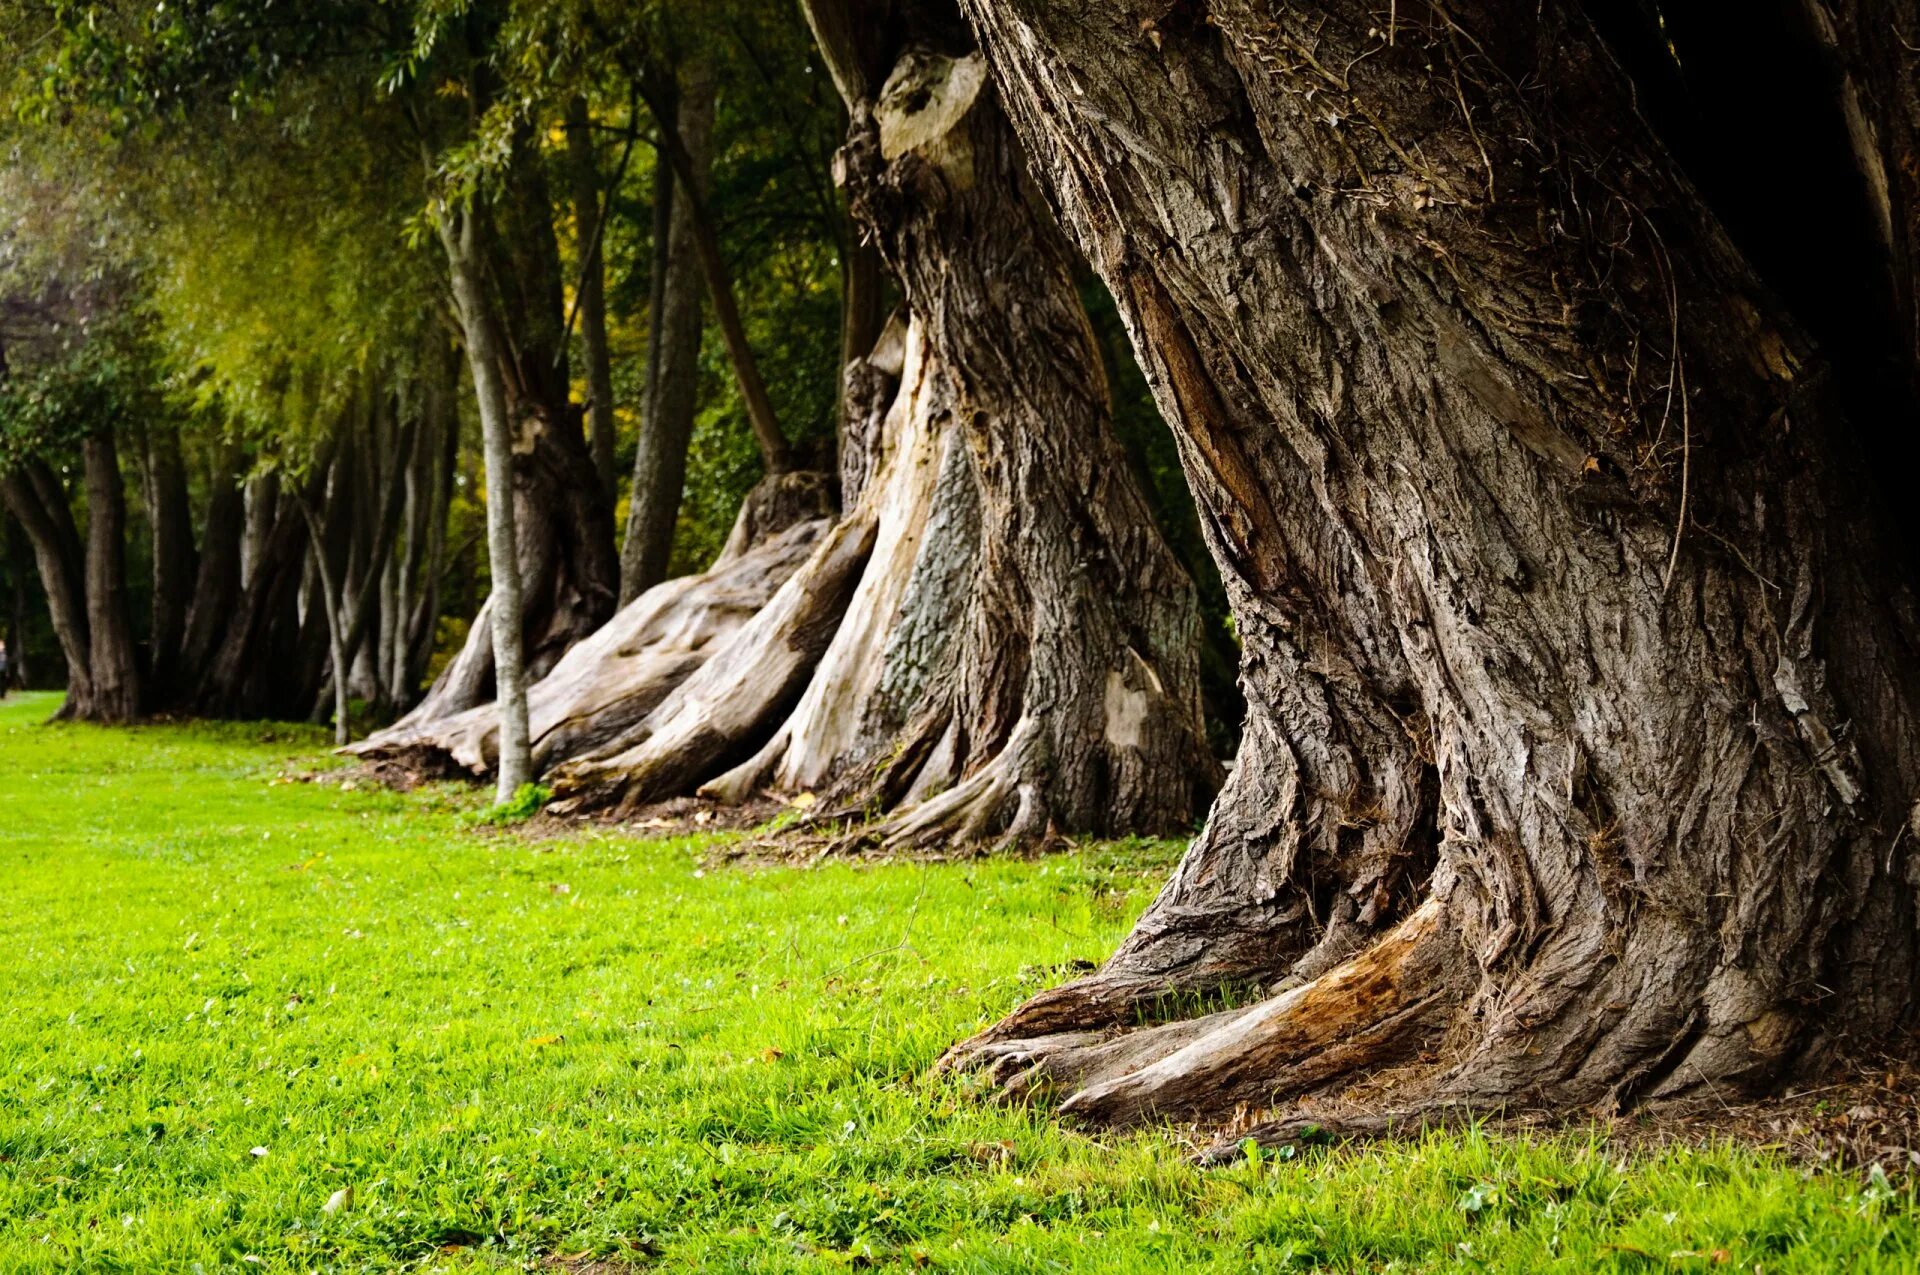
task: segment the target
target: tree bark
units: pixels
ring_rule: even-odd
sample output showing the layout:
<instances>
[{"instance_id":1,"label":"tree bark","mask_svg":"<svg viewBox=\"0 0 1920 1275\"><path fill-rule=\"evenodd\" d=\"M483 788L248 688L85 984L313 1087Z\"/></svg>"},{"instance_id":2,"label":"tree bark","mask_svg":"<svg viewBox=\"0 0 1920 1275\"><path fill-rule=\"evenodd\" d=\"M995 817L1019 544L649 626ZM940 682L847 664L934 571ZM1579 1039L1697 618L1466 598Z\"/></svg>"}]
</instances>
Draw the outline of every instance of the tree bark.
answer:
<instances>
[{"instance_id":1,"label":"tree bark","mask_svg":"<svg viewBox=\"0 0 1920 1275\"><path fill-rule=\"evenodd\" d=\"M148 663L153 695L162 703L177 694L191 597L191 587L196 571L191 509L178 429L165 423L149 426L146 441L146 496L152 540L152 597Z\"/></svg>"},{"instance_id":2,"label":"tree bark","mask_svg":"<svg viewBox=\"0 0 1920 1275\"><path fill-rule=\"evenodd\" d=\"M0 478L0 494L30 539L54 631L67 665L67 698L55 717L67 719L92 711L91 649L86 596L84 551L61 485L44 462L36 459L24 462Z\"/></svg>"},{"instance_id":3,"label":"tree bark","mask_svg":"<svg viewBox=\"0 0 1920 1275\"><path fill-rule=\"evenodd\" d=\"M522 679L543 677L576 642L599 628L616 608L619 578L610 501L592 466L577 409L570 404L561 282L549 200L539 158L525 129L517 134L501 196L495 204L461 214L448 255L450 275L459 251L466 301L482 308L470 317L464 309L469 368L483 412L496 412L508 432L502 460L510 460L511 524L517 544L517 578L523 584ZM418 729L503 695L487 626L475 623L466 647L402 724ZM484 384L471 350L482 322L494 369ZM498 618L497 605L484 613Z\"/></svg>"},{"instance_id":4,"label":"tree bark","mask_svg":"<svg viewBox=\"0 0 1920 1275\"><path fill-rule=\"evenodd\" d=\"M608 744L642 720L761 610L808 558L829 525L825 485L814 481L810 500L804 492L762 515L750 498L728 546L707 572L665 582L642 595L593 636L571 649L553 671L529 690L529 721L535 767L540 771ZM421 775L458 774L482 777L493 772L499 760L498 717L488 704L417 729L402 725L375 735L350 750L359 756ZM783 475L769 482L806 486L807 475Z\"/></svg>"},{"instance_id":5,"label":"tree bark","mask_svg":"<svg viewBox=\"0 0 1920 1275\"><path fill-rule=\"evenodd\" d=\"M586 357L589 401L586 410L590 453L611 502L614 498L616 429L610 352L608 342L605 296L604 222L614 191L603 192L586 99L577 95L569 101L567 116L568 158L579 270L577 307L582 344Z\"/></svg>"},{"instance_id":6,"label":"tree bark","mask_svg":"<svg viewBox=\"0 0 1920 1275\"><path fill-rule=\"evenodd\" d=\"M685 480L687 456L697 404L703 287L691 201L671 177L656 183L656 197L668 203L665 222L656 214L656 234L664 224L666 231L653 256L657 288L646 380L647 393L635 457L621 569L622 607L666 578ZM687 76L670 119L661 126L673 128L688 156L694 189L704 197L707 185L714 98L711 77L698 68ZM662 164L662 173L671 174L671 165Z\"/></svg>"},{"instance_id":7,"label":"tree bark","mask_svg":"<svg viewBox=\"0 0 1920 1275\"><path fill-rule=\"evenodd\" d=\"M437 211L480 417L486 474L487 524L491 588L486 608L500 737L497 767L497 801L504 803L533 778L528 728L527 677L524 659L524 607L513 477L516 434L500 365L504 355L484 286L475 212Z\"/></svg>"},{"instance_id":8,"label":"tree bark","mask_svg":"<svg viewBox=\"0 0 1920 1275\"><path fill-rule=\"evenodd\" d=\"M109 429L87 436L82 445L88 511L85 579L88 617L90 697L78 716L94 721L124 722L136 719L143 709L143 671L133 629L126 576L125 495L115 439Z\"/></svg>"},{"instance_id":9,"label":"tree bark","mask_svg":"<svg viewBox=\"0 0 1920 1275\"><path fill-rule=\"evenodd\" d=\"M1634 88L1583 13L1565 0L1482 0L1441 8L1346 3L963 0L1048 194L1117 300L1184 459L1242 636L1249 719L1234 774L1173 880L1101 972L1038 998L949 1059L993 1062L1004 1078L1083 1066L1087 1050L1156 997L1239 978L1278 993L1195 1040L1172 1032L1067 1101L1089 1119L1210 1118L1336 1090L1446 1037L1439 1059L1392 1089L1406 1106L1623 1107L1645 1097L1767 1086L1847 1037L1873 1038L1910 1020L1915 974L1911 800L1920 768L1910 594L1822 359L1731 242L1634 106ZM1330 1066L1247 1042L1310 1038L1300 992L1392 966L1392 990L1345 1015L1343 1038L1371 1042ZM1416 955L1386 957L1435 908Z\"/></svg>"},{"instance_id":10,"label":"tree bark","mask_svg":"<svg viewBox=\"0 0 1920 1275\"><path fill-rule=\"evenodd\" d=\"M856 502L808 562L734 639L624 736L556 772L555 788L572 807L642 804L694 790L731 801L761 790L821 792L836 812L875 805L891 813L859 834L892 847L1036 841L1056 831L1168 831L1188 824L1211 779L1212 764L1200 744L1194 593L1158 535L1111 432L1104 377L1057 235L1021 193L1021 162L977 60L905 50L876 100L861 99L842 167L861 217L899 275L913 318L885 336L851 384L865 384L873 463L847 480Z\"/></svg>"},{"instance_id":11,"label":"tree bark","mask_svg":"<svg viewBox=\"0 0 1920 1275\"><path fill-rule=\"evenodd\" d=\"M766 474L780 474L792 468L791 451L778 422L745 331L731 277L720 248L718 232L702 192L704 188L693 157L671 124L674 114L660 93L641 84L640 88L659 127L660 151L673 170L676 208L684 200L695 249L747 414L761 453Z\"/></svg>"}]
</instances>

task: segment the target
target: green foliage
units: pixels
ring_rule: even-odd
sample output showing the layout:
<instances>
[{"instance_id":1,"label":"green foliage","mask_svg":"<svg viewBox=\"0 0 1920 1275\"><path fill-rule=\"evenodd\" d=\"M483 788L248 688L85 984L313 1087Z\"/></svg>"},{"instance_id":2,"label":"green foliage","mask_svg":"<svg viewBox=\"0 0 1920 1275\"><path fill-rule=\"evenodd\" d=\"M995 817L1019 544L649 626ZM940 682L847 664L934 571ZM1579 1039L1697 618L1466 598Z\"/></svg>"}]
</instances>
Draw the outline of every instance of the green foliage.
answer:
<instances>
[{"instance_id":1,"label":"green foliage","mask_svg":"<svg viewBox=\"0 0 1920 1275\"><path fill-rule=\"evenodd\" d=\"M491 806L479 816L478 822L494 826L508 826L526 821L540 812L553 796L553 790L545 785L529 782L519 786L511 798Z\"/></svg>"},{"instance_id":2,"label":"green foliage","mask_svg":"<svg viewBox=\"0 0 1920 1275\"><path fill-rule=\"evenodd\" d=\"M0 942L0 1270L329 1271L562 1269L605 1258L608 1270L1289 1271L1912 1271L1920 1261L1920 1218L1905 1184L1788 1167L1772 1156L1718 1145L1630 1156L1582 1134L1532 1141L1471 1131L1358 1150L1314 1149L1202 1173L1167 1134L1081 1136L1041 1112L996 1107L925 1073L941 1049L1117 941L1163 879L1177 845L1145 842L1035 860L739 871L706 864L714 839L647 841L596 829L538 843L469 826L482 795L445 787L405 795L283 780L314 765L325 738L309 727L42 728L52 697L0 704L0 851L8 880Z\"/></svg>"},{"instance_id":3,"label":"green foliage","mask_svg":"<svg viewBox=\"0 0 1920 1275\"><path fill-rule=\"evenodd\" d=\"M31 458L57 463L69 460L81 439L96 431L116 429L129 422L156 423L183 415L181 404L167 382L166 370L151 336L150 325L138 313L110 313L59 338L34 361L14 366L0 384L0 472Z\"/></svg>"}]
</instances>

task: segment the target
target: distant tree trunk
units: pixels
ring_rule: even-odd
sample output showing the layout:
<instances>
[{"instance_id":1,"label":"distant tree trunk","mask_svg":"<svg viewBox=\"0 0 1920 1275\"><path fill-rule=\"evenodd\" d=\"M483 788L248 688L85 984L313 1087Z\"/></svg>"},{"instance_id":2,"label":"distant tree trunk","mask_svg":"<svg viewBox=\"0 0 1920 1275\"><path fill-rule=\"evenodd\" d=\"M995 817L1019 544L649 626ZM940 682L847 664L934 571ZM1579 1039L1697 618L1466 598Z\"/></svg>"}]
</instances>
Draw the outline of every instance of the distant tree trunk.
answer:
<instances>
[{"instance_id":1,"label":"distant tree trunk","mask_svg":"<svg viewBox=\"0 0 1920 1275\"><path fill-rule=\"evenodd\" d=\"M659 90L638 84L659 127L662 158L673 167L676 209L684 202L696 252L743 401L767 474L780 474L792 468L792 456L764 384L741 317L732 280L721 251L717 229L704 196L704 184L693 156L670 121L676 113Z\"/></svg>"},{"instance_id":2,"label":"distant tree trunk","mask_svg":"<svg viewBox=\"0 0 1920 1275\"><path fill-rule=\"evenodd\" d=\"M324 609L331 669L332 706L335 744L342 747L350 742L350 692L348 670L351 658L344 640L345 610L341 586L330 562L325 529L306 502L295 497L300 514L308 529L308 545L312 565L317 575L320 588L319 604Z\"/></svg>"},{"instance_id":3,"label":"distant tree trunk","mask_svg":"<svg viewBox=\"0 0 1920 1275\"><path fill-rule=\"evenodd\" d=\"M1442 8L1350 2L963 0L1048 194L1115 297L1185 460L1242 639L1249 718L1235 771L1174 878L1102 971L1033 1000L950 1059L992 1062L1010 1089L1065 1092L1063 1110L1093 1122L1290 1112L1303 1095L1338 1093L1382 1067L1414 1064L1364 1102L1404 1114L1448 1105L1620 1109L1643 1098L1761 1088L1817 1059L1842 1033L1867 1041L1911 1021L1915 983L1913 794L1920 785L1912 594L1825 365L1649 129L1619 63L1569 0L1475 0ZM1161 998L1232 980L1276 993L1255 1007L1113 1035Z\"/></svg>"},{"instance_id":4,"label":"distant tree trunk","mask_svg":"<svg viewBox=\"0 0 1920 1275\"><path fill-rule=\"evenodd\" d=\"M217 646L200 670L192 701L192 710L211 718L296 718L310 713L320 688L320 671L328 660L323 608L310 606L304 616L299 605L305 575L310 568L307 527L296 505L303 500L311 507L321 502L332 456L330 442L314 460L304 486L283 487L277 475L269 473L246 483L251 567L232 607L220 615Z\"/></svg>"},{"instance_id":5,"label":"distant tree trunk","mask_svg":"<svg viewBox=\"0 0 1920 1275\"><path fill-rule=\"evenodd\" d=\"M53 628L67 665L67 698L55 716L66 719L92 712L91 650L85 576L85 552L59 480L42 460L25 461L0 478L0 494L27 534L32 545Z\"/></svg>"},{"instance_id":6,"label":"distant tree trunk","mask_svg":"<svg viewBox=\"0 0 1920 1275\"><path fill-rule=\"evenodd\" d=\"M198 571L188 615L179 668L182 674L170 691L160 692L171 707L188 700L200 674L207 668L232 617L241 586L241 560L246 518L245 497L239 474L246 457L238 444L224 444L215 456L201 538Z\"/></svg>"},{"instance_id":7,"label":"distant tree trunk","mask_svg":"<svg viewBox=\"0 0 1920 1275\"><path fill-rule=\"evenodd\" d=\"M177 427L158 423L148 428L146 441L145 492L152 539L152 600L148 663L155 702L166 702L177 693L191 597L191 585L196 573L191 506Z\"/></svg>"},{"instance_id":8,"label":"distant tree trunk","mask_svg":"<svg viewBox=\"0 0 1920 1275\"><path fill-rule=\"evenodd\" d=\"M266 546L279 515L279 476L277 471L269 471L249 479L244 486L245 525L241 554L241 583L243 588L250 588L254 582L257 569L266 557Z\"/></svg>"},{"instance_id":9,"label":"distant tree trunk","mask_svg":"<svg viewBox=\"0 0 1920 1275\"><path fill-rule=\"evenodd\" d=\"M605 300L605 256L602 248L604 219L602 185L586 98L577 95L569 101L567 116L568 160L580 275L577 302L579 328L587 363L589 451L611 503L616 484L615 461L616 426ZM614 192L608 190L603 199L609 205Z\"/></svg>"},{"instance_id":10,"label":"distant tree trunk","mask_svg":"<svg viewBox=\"0 0 1920 1275\"><path fill-rule=\"evenodd\" d=\"M78 715L90 721L129 722L140 715L143 705L143 675L132 623L126 575L125 496L116 443L111 430L101 430L87 437L82 445L88 511L85 582L88 614L90 697Z\"/></svg>"},{"instance_id":11,"label":"distant tree trunk","mask_svg":"<svg viewBox=\"0 0 1920 1275\"><path fill-rule=\"evenodd\" d=\"M703 286L691 203L669 176L656 184L656 195L671 205L663 222L656 209L656 230L664 223L667 232L652 254L657 286L645 401L635 460L621 568L622 607L666 578L684 486L687 457L697 403ZM667 127L674 128L687 154L696 191L705 194L714 102L712 79L698 67L687 75ZM672 166L663 164L660 171L670 175Z\"/></svg>"},{"instance_id":12,"label":"distant tree trunk","mask_svg":"<svg viewBox=\"0 0 1920 1275\"><path fill-rule=\"evenodd\" d=\"M891 52L886 83L863 82L841 166L860 217L899 277L912 318L889 329L849 383L863 388L850 431L874 440L872 463L848 474L849 513L760 614L628 733L556 773L556 788L575 806L640 804L694 790L730 800L764 789L821 792L836 811L876 807L890 813L859 835L895 847L1033 842L1056 832L1171 831L1187 825L1214 776L1202 743L1197 680L1197 619L1192 587L1160 538L1110 426L1106 384L1057 232L1021 192L1021 163L977 57L945 57L907 42Z\"/></svg>"},{"instance_id":13,"label":"distant tree trunk","mask_svg":"<svg viewBox=\"0 0 1920 1275\"><path fill-rule=\"evenodd\" d=\"M0 551L5 557L10 588L6 631L7 671L0 679L0 695L15 686L26 687L33 685L34 674L27 645L27 625L29 609L29 577L35 573L31 543L12 517L0 518ZM7 508L4 492L0 492L0 511Z\"/></svg>"}]
</instances>

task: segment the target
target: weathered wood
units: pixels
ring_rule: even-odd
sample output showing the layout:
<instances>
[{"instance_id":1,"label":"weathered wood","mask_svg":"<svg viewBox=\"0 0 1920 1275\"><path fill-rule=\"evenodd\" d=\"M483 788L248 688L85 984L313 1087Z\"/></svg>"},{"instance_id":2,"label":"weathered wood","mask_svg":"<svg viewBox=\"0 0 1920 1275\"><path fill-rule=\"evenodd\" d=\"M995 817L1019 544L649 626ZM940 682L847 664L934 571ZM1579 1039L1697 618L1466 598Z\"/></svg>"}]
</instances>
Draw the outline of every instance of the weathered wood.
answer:
<instances>
[{"instance_id":1,"label":"weathered wood","mask_svg":"<svg viewBox=\"0 0 1920 1275\"><path fill-rule=\"evenodd\" d=\"M1803 1064L1841 1030L1873 1036L1909 1021L1915 992L1913 792L1920 781L1920 728L1906 581L1893 569L1888 528L1816 351L1735 248L1634 106L1633 88L1580 10L1561 0L1483 0L1441 7L1354 3L962 0L1048 196L1116 298L1182 454L1236 617L1250 717L1234 774L1177 874L1106 969L1017 1013L978 1044L1111 1026L1150 996L1230 977L1313 982L1430 900L1472 959L1430 980L1459 1009L1460 1051L1430 1078L1430 1102L1612 1104L1699 1086L1765 1086ZM1179 1109L1223 1117L1239 1090L1192 1088Z\"/></svg>"}]
</instances>

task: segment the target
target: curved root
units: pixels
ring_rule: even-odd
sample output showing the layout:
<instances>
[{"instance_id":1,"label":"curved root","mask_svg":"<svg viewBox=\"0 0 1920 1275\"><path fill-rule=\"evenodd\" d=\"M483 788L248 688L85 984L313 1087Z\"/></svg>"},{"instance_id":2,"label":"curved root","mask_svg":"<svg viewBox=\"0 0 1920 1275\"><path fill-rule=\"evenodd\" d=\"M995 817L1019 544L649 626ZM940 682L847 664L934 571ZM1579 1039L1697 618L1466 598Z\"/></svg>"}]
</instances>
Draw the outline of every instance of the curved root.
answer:
<instances>
[{"instance_id":1,"label":"curved root","mask_svg":"<svg viewBox=\"0 0 1920 1275\"><path fill-rule=\"evenodd\" d=\"M1266 1107L1363 1071L1408 1060L1437 1036L1462 998L1464 957L1457 940L1442 923L1442 905L1431 899L1377 941L1332 969L1253 1006L1121 1033L1038 1031L1022 1040L1014 1030L1138 1007L1141 989L1126 982L1108 983L1099 975L1034 999L1024 1012L948 1052L939 1068L979 1067L1007 1099L1034 1099L1067 1090L1059 1111L1090 1123L1122 1126L1163 1118L1224 1119L1237 1109Z\"/></svg>"}]
</instances>

